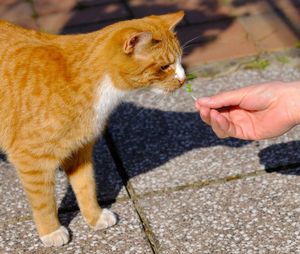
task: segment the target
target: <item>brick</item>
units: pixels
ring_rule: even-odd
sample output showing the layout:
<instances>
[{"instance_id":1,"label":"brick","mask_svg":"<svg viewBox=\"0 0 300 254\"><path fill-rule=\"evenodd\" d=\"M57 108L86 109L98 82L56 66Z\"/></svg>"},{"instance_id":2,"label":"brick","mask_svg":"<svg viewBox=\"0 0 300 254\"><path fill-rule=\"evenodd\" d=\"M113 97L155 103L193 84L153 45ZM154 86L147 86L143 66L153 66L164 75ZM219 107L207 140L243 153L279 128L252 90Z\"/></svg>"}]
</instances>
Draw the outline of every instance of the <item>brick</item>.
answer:
<instances>
[{"instance_id":1,"label":"brick","mask_svg":"<svg viewBox=\"0 0 300 254\"><path fill-rule=\"evenodd\" d=\"M4 5L9 5L14 4L18 2L22 2L22 0L0 0L0 4L3 6Z\"/></svg>"},{"instance_id":2,"label":"brick","mask_svg":"<svg viewBox=\"0 0 300 254\"><path fill-rule=\"evenodd\" d=\"M72 15L72 13L70 12L60 12L58 13L54 13L47 15L39 17L37 21L39 25L41 31L42 31L50 33L57 34L61 33L68 22Z\"/></svg>"},{"instance_id":3,"label":"brick","mask_svg":"<svg viewBox=\"0 0 300 254\"><path fill-rule=\"evenodd\" d=\"M195 44L185 50L183 61L186 66L195 67L204 64L216 61L220 61L228 59L234 59L257 54L258 52L253 41L249 40L246 33L240 23L236 21L225 24L222 22L218 22L209 24L194 26L188 29L180 28L178 33L182 41L186 41L197 36L201 37L195 41Z\"/></svg>"},{"instance_id":4,"label":"brick","mask_svg":"<svg viewBox=\"0 0 300 254\"><path fill-rule=\"evenodd\" d=\"M207 1L191 0L187 1L183 0L175 1L171 0L165 1L160 0L148 1L137 0L133 0L128 2L135 17L142 17L155 14L157 15L183 10L185 11L185 17L188 22L193 23L197 23L206 22L210 20L216 20L224 18L224 14L219 7L218 1Z\"/></svg>"},{"instance_id":5,"label":"brick","mask_svg":"<svg viewBox=\"0 0 300 254\"><path fill-rule=\"evenodd\" d=\"M225 4L221 4L221 1L190 0L188 1L183 0L175 1L171 0L165 1L159 0L149 1L137 0L128 1L132 11L135 17L141 17L154 14L162 14L170 12L174 12L180 10L185 10L185 17L188 22L194 24L220 20L223 20L231 16L243 15L248 14L267 12L272 10L270 6L265 1L251 2L241 5L241 6Z\"/></svg>"},{"instance_id":6,"label":"brick","mask_svg":"<svg viewBox=\"0 0 300 254\"><path fill-rule=\"evenodd\" d=\"M72 17L68 23L67 26L75 26L89 24L94 23L98 23L109 20L114 20L123 19L127 17L129 15L124 5L115 3L111 3L113 4L109 4L101 6L96 6L81 10L78 10L74 11Z\"/></svg>"},{"instance_id":7,"label":"brick","mask_svg":"<svg viewBox=\"0 0 300 254\"><path fill-rule=\"evenodd\" d=\"M75 0L35 0L34 3L35 8L40 17L41 16L53 13L62 12L67 12L73 9L77 3L77 1Z\"/></svg>"},{"instance_id":8,"label":"brick","mask_svg":"<svg viewBox=\"0 0 300 254\"><path fill-rule=\"evenodd\" d=\"M117 2L121 2L118 0L81 0L77 1L79 6L83 7L90 6L99 5L111 3Z\"/></svg>"},{"instance_id":9,"label":"brick","mask_svg":"<svg viewBox=\"0 0 300 254\"><path fill-rule=\"evenodd\" d=\"M134 17L138 18L150 15L157 14L157 15L172 12L178 11L179 10L179 6L178 5L175 1L169 0L162 1L162 0L145 1L141 0L131 0L133 1L129 1L129 5L134 16Z\"/></svg>"},{"instance_id":10,"label":"brick","mask_svg":"<svg viewBox=\"0 0 300 254\"><path fill-rule=\"evenodd\" d=\"M292 47L295 45L298 40L296 36L293 33L282 20L274 13L265 13L265 14L250 16L240 17L240 21L242 25L249 35L255 42L257 46L260 51L272 51Z\"/></svg>"},{"instance_id":11,"label":"brick","mask_svg":"<svg viewBox=\"0 0 300 254\"><path fill-rule=\"evenodd\" d=\"M201 23L210 21L214 21L224 19L228 17L228 12L217 2L219 1L202 1L192 0L190 1L178 1L178 3L179 9L183 9L185 12L185 16L188 22L193 24L197 23Z\"/></svg>"},{"instance_id":12,"label":"brick","mask_svg":"<svg viewBox=\"0 0 300 254\"><path fill-rule=\"evenodd\" d=\"M22 1L15 1L14 3L10 4L2 5L0 8L0 19L2 19L27 28L36 29L38 29L37 25L35 21L32 16L33 15L32 8L28 2ZM12 2L11 0L10 3Z\"/></svg>"},{"instance_id":13,"label":"brick","mask_svg":"<svg viewBox=\"0 0 300 254\"><path fill-rule=\"evenodd\" d=\"M282 0L271 0L276 2L279 3L286 3L287 2L291 4L292 5L298 7L296 6L300 6L300 0L288 0L290 1Z\"/></svg>"},{"instance_id":14,"label":"brick","mask_svg":"<svg viewBox=\"0 0 300 254\"><path fill-rule=\"evenodd\" d=\"M300 20L300 1L296 2L298 3L291 1L280 1L276 0L278 1L272 1L275 3L277 7L282 13L296 32L298 35L299 37L300 35L300 26L299 28Z\"/></svg>"},{"instance_id":15,"label":"brick","mask_svg":"<svg viewBox=\"0 0 300 254\"><path fill-rule=\"evenodd\" d=\"M71 34L86 33L91 32L104 28L104 27L112 24L117 22L119 21L115 21L109 20L107 21L105 21L93 24L84 25L80 26L65 27L59 32L62 34Z\"/></svg>"},{"instance_id":16,"label":"brick","mask_svg":"<svg viewBox=\"0 0 300 254\"><path fill-rule=\"evenodd\" d=\"M229 13L234 16L254 15L260 14L268 12L272 12L273 10L272 6L270 5L268 1L264 0L262 1L250 1L238 4L235 4L233 3L229 5L224 6L223 8Z\"/></svg>"}]
</instances>

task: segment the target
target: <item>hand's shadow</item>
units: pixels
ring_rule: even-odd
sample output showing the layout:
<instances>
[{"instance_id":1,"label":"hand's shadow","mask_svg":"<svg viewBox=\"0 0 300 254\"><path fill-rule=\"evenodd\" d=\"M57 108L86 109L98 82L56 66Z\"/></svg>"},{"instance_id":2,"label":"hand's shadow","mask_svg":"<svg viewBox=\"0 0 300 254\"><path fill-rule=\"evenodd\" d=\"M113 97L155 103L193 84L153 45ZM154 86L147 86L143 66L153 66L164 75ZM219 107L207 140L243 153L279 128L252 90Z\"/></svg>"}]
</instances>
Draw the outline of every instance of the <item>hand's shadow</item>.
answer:
<instances>
[{"instance_id":1,"label":"hand's shadow","mask_svg":"<svg viewBox=\"0 0 300 254\"><path fill-rule=\"evenodd\" d=\"M290 142L271 145L267 148L263 149L259 152L260 163L264 166L267 172L278 172L283 174L287 174L300 175L300 141L292 141Z\"/></svg>"}]
</instances>

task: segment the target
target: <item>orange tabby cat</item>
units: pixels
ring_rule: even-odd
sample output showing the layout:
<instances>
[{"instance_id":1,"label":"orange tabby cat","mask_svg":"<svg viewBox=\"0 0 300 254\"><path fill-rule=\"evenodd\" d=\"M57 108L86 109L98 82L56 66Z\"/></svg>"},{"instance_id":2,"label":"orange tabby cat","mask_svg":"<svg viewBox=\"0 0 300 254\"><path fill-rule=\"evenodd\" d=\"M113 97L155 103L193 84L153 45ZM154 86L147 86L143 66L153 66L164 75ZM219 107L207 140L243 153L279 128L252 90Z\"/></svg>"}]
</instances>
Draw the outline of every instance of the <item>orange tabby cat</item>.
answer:
<instances>
[{"instance_id":1,"label":"orange tabby cat","mask_svg":"<svg viewBox=\"0 0 300 254\"><path fill-rule=\"evenodd\" d=\"M108 228L116 223L116 216L107 209L101 209L97 203L92 164L92 151L95 141L103 129L110 112L130 91L141 88L152 88L165 92L171 92L182 86L186 76L180 62L182 52L173 30L174 26L183 18L183 12L158 16L151 16L140 19L120 22L90 34L63 36L53 35L27 30L0 20L0 147L7 154L9 161L15 165L32 208L33 215L41 241L47 246L59 246L69 242L69 234L67 229L60 225L58 218L54 190L55 171L59 166L63 167L75 193L82 215L90 226L95 229Z\"/></svg>"}]
</instances>

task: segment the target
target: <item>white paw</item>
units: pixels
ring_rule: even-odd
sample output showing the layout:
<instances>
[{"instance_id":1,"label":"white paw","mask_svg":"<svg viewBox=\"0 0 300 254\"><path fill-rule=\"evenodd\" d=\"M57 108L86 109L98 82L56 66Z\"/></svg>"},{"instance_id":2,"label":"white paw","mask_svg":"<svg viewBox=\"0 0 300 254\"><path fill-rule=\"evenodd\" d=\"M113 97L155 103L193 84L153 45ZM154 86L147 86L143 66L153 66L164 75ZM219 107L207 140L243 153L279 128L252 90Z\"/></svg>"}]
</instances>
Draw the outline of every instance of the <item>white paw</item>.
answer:
<instances>
[{"instance_id":1,"label":"white paw","mask_svg":"<svg viewBox=\"0 0 300 254\"><path fill-rule=\"evenodd\" d=\"M59 229L47 235L40 237L41 240L46 247L57 246L55 247L61 246L69 242L69 233L67 229L63 226L62 225Z\"/></svg>"},{"instance_id":2,"label":"white paw","mask_svg":"<svg viewBox=\"0 0 300 254\"><path fill-rule=\"evenodd\" d=\"M96 230L100 229L104 229L112 226L116 224L117 222L117 218L115 214L107 209L103 209L100 217L97 222L95 227L93 228Z\"/></svg>"}]
</instances>

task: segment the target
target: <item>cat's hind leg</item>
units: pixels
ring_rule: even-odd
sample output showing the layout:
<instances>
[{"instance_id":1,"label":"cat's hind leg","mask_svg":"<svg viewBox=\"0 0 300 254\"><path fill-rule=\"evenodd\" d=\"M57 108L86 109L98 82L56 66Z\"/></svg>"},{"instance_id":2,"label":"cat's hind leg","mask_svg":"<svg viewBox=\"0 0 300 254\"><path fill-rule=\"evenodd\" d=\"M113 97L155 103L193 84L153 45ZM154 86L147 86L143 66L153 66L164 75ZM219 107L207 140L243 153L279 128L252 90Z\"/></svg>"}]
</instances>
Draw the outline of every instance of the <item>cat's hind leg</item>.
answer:
<instances>
[{"instance_id":1,"label":"cat's hind leg","mask_svg":"<svg viewBox=\"0 0 300 254\"><path fill-rule=\"evenodd\" d=\"M41 240L45 246L61 246L65 244L69 241L69 233L67 229L60 225L57 214L57 210L54 192L56 163L54 159L47 155L39 157L28 152L23 154L17 158L10 158L11 162L16 166L18 174L32 209L34 220Z\"/></svg>"},{"instance_id":2,"label":"cat's hind leg","mask_svg":"<svg viewBox=\"0 0 300 254\"><path fill-rule=\"evenodd\" d=\"M96 186L93 168L92 157L92 152L94 143L90 143L85 146L79 150L75 153L63 163L63 168L64 168L76 197L79 207L83 216L89 225L95 230L99 229L103 229L115 225L117 222L117 218L115 214L107 209L101 209L97 201L96 192Z\"/></svg>"}]
</instances>

